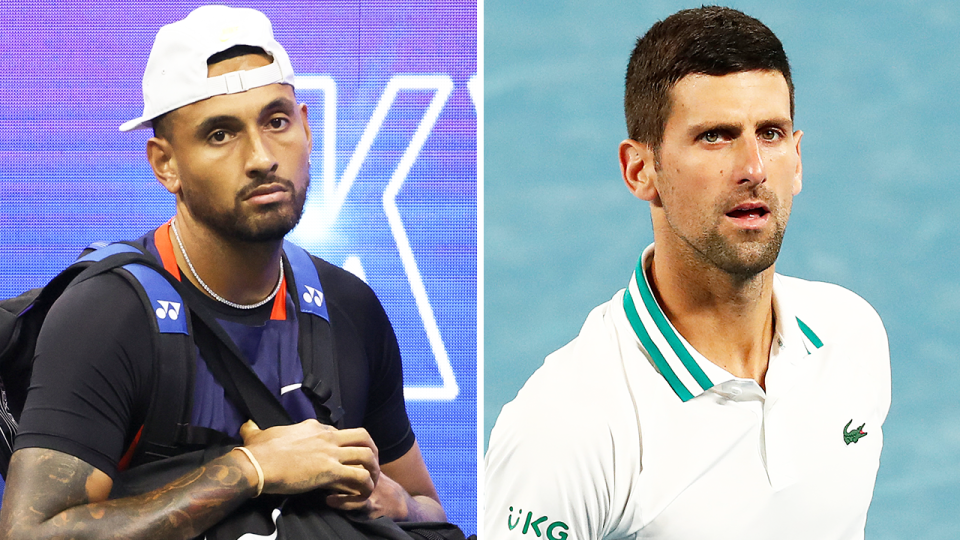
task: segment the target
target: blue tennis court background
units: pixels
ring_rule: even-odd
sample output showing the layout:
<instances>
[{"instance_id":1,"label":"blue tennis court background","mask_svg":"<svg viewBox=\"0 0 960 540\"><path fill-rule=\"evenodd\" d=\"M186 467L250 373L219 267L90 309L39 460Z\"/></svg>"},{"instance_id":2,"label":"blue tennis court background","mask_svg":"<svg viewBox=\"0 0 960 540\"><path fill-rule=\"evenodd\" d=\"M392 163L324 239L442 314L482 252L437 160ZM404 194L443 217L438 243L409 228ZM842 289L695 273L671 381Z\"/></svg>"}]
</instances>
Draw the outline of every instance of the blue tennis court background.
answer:
<instances>
[{"instance_id":1,"label":"blue tennis court background","mask_svg":"<svg viewBox=\"0 0 960 540\"><path fill-rule=\"evenodd\" d=\"M307 214L291 237L307 249L364 277L381 299L395 327L403 355L407 405L418 439L450 520L471 532L476 530L477 136L477 6L474 0L329 0L286 3L229 2L260 9L272 20L277 39L285 46L297 71L297 99L308 104L314 141ZM142 113L141 76L154 37L161 25L184 17L199 2L52 2L0 0L0 204L0 299L44 283L92 241L133 239L172 216L174 199L155 181L144 157L148 132L118 133L117 126Z\"/></svg>"},{"instance_id":2,"label":"blue tennis court background","mask_svg":"<svg viewBox=\"0 0 960 540\"><path fill-rule=\"evenodd\" d=\"M960 202L960 3L934 0L921 2L734 1L732 5L766 22L781 37L794 70L797 128L803 130L804 188L797 198L778 267L780 273L841 284L859 293L879 311L889 334L893 375L893 403L885 428L885 445L866 535L867 539L960 539L960 353L960 236L957 225ZM647 205L632 197L623 186L617 163L617 144L626 137L621 105L625 65L635 39L657 20L700 3L670 1L512 2L487 0L485 8L485 388L484 425L487 436L500 409L548 354L575 336L588 312L626 284L639 253L652 240ZM569 437L577 437L577 426L570 426Z\"/></svg>"}]
</instances>

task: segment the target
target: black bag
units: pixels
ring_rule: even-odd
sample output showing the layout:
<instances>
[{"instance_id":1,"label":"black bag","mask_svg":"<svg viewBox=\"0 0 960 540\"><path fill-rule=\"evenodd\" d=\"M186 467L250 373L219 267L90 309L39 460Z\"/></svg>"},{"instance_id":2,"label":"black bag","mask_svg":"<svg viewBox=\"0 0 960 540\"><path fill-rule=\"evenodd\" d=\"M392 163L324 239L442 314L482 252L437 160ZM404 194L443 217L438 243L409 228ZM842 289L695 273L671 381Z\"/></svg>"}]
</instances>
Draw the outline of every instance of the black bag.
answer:
<instances>
[{"instance_id":1,"label":"black bag","mask_svg":"<svg viewBox=\"0 0 960 540\"><path fill-rule=\"evenodd\" d=\"M414 522L398 524L386 517L371 519L363 515L332 509L325 504L326 491L319 490L303 494L281 497L268 495L249 501L225 520L205 533L206 540L235 539L243 535L255 534L244 538L259 538L364 540L465 540L464 533L454 524L442 522ZM276 397L271 393L242 358L238 350L211 314L202 309L192 309L196 343L211 373L224 389L226 397L243 413L262 429L274 426L292 424L291 419Z\"/></svg>"},{"instance_id":2,"label":"black bag","mask_svg":"<svg viewBox=\"0 0 960 540\"><path fill-rule=\"evenodd\" d=\"M199 307L188 308L182 301L181 284L137 243L96 243L84 250L78 260L41 288L33 289L15 298L0 301L0 472L5 478L31 374L37 336L49 309L68 287L105 272L116 271L135 287L151 313L158 305L164 309L176 303L176 314L155 321L157 358L165 358L157 374L148 414L136 441L126 453L110 496L114 498L146 492L176 479L184 473L227 452L239 443L219 432L190 425L191 392L197 348L227 396L239 410L255 420L262 429L291 422L284 408L242 359L238 349L213 316ZM464 540L464 533L450 523L396 523L386 518L370 519L328 508L320 492L290 497L266 496L250 501L204 535L207 539L236 538L248 533L267 538L304 538L410 540ZM338 427L343 416L332 333L317 270L306 251L285 241L288 285L299 314L299 350L304 372L302 390L311 398L319 421ZM311 294L299 295L297 281ZM311 298L317 302L305 305L300 298Z\"/></svg>"}]
</instances>

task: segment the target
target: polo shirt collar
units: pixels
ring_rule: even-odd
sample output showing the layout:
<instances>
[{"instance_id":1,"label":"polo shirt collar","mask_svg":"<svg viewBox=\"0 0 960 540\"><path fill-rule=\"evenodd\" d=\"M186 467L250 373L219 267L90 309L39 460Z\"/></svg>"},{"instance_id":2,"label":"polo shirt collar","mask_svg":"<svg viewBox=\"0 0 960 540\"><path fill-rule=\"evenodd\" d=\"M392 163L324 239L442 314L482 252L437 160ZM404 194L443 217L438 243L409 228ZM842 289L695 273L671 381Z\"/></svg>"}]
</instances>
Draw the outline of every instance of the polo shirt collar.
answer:
<instances>
[{"instance_id":1,"label":"polo shirt collar","mask_svg":"<svg viewBox=\"0 0 960 540\"><path fill-rule=\"evenodd\" d=\"M651 243L642 253L623 297L623 308L634 334L650 361L681 400L685 402L690 400L716 385L735 379L733 375L704 357L684 339L665 316L651 289L646 270L651 266L654 247ZM774 280L774 308L776 316L776 333L771 352L771 361L782 352L798 352L805 356L823 345L818 336L788 309L790 303L783 293L783 288L777 275Z\"/></svg>"}]
</instances>

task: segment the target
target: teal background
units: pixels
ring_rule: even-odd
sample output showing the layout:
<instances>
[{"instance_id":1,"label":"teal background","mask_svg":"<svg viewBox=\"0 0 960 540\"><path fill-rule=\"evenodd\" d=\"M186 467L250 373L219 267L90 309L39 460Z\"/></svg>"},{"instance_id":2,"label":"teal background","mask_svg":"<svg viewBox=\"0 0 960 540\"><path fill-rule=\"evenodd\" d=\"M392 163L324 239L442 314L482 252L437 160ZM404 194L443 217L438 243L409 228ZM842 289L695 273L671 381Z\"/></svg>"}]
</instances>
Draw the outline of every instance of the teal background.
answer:
<instances>
[{"instance_id":1,"label":"teal background","mask_svg":"<svg viewBox=\"0 0 960 540\"><path fill-rule=\"evenodd\" d=\"M778 268L780 273L841 284L864 296L881 314L890 338L894 401L885 427L885 446L866 532L869 539L957 539L960 535L960 404L954 389L960 386L958 316L960 312L960 236L954 223L960 206L960 106L960 5L944 1L908 2L740 1L730 4L764 21L782 40L793 67L797 103L796 126L803 131L804 190L796 200ZM625 286L640 251L652 240L647 205L632 197L621 183L616 146L626 135L622 113L623 74L634 40L655 22L682 8L700 4L670 1L511 2L488 0L484 2L485 76L485 379L484 430L487 437L499 411L548 354L575 337L589 310Z\"/></svg>"}]
</instances>

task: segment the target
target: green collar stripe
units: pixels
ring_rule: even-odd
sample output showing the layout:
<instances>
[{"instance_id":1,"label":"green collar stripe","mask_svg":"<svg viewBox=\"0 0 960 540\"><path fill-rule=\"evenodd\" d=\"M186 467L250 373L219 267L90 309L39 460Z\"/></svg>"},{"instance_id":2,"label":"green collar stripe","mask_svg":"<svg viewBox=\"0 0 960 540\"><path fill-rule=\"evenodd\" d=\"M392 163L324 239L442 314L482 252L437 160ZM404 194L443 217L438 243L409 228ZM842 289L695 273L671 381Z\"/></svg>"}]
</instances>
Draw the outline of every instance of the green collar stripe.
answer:
<instances>
[{"instance_id":1,"label":"green collar stripe","mask_svg":"<svg viewBox=\"0 0 960 540\"><path fill-rule=\"evenodd\" d=\"M634 331L644 348L652 359L657 369L682 401L686 402L694 397L673 371L645 329L638 314L629 288L624 293L623 305L626 315Z\"/></svg>"},{"instance_id":2,"label":"green collar stripe","mask_svg":"<svg viewBox=\"0 0 960 540\"><path fill-rule=\"evenodd\" d=\"M683 364L704 391L713 387L713 383L709 379L681 342L665 318L654 298L647 281L641 258L638 262L635 272L638 289L648 312L659 330Z\"/></svg>"},{"instance_id":3,"label":"green collar stripe","mask_svg":"<svg viewBox=\"0 0 960 540\"><path fill-rule=\"evenodd\" d=\"M819 349L823 346L823 343L810 327L797 317L796 319L800 328L803 333L815 347Z\"/></svg>"}]
</instances>

